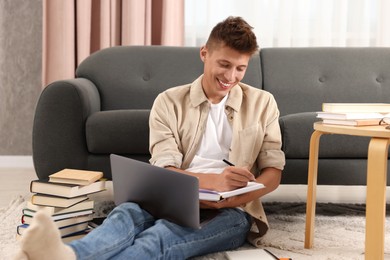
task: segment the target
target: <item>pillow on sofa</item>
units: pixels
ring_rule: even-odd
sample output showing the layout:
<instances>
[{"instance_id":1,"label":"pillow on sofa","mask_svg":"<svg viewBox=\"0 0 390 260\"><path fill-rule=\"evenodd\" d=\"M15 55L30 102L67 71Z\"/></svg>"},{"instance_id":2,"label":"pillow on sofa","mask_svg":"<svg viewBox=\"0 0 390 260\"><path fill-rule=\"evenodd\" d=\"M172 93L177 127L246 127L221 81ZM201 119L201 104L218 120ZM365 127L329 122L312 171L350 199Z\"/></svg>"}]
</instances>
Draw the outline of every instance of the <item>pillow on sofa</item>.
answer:
<instances>
[{"instance_id":1,"label":"pillow on sofa","mask_svg":"<svg viewBox=\"0 0 390 260\"><path fill-rule=\"evenodd\" d=\"M282 134L282 148L287 158L296 159L306 159L309 157L310 137L314 130L313 127L313 123L320 120L316 116L316 112L305 112L303 113L292 114L280 117L279 121ZM367 158L367 154L369 138L343 135L323 135L320 140L321 141L319 156L321 158Z\"/></svg>"},{"instance_id":2,"label":"pillow on sofa","mask_svg":"<svg viewBox=\"0 0 390 260\"><path fill-rule=\"evenodd\" d=\"M149 122L148 124L149 118L150 110L146 109L138 110L114 110L98 112L93 114L87 119L86 126L86 135L87 145L89 152L97 154L108 154L112 153L123 154L149 154Z\"/></svg>"}]
</instances>

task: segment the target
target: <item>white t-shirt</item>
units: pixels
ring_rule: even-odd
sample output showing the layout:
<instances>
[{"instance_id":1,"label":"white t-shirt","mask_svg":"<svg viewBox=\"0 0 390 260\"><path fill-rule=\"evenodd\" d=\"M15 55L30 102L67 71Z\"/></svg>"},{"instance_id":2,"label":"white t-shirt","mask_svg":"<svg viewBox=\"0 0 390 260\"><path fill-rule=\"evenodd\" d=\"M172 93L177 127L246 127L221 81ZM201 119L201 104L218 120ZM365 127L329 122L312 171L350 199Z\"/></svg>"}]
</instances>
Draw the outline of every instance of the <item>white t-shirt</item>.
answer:
<instances>
[{"instance_id":1,"label":"white t-shirt","mask_svg":"<svg viewBox=\"0 0 390 260\"><path fill-rule=\"evenodd\" d=\"M225 106L228 95L227 95L217 104L213 104L209 103L210 107L210 111L208 116L206 128L199 148L192 162L187 170L191 172L212 173L221 173L227 165L221 159L228 159L229 151L232 138L232 128L227 118L225 111Z\"/></svg>"}]
</instances>

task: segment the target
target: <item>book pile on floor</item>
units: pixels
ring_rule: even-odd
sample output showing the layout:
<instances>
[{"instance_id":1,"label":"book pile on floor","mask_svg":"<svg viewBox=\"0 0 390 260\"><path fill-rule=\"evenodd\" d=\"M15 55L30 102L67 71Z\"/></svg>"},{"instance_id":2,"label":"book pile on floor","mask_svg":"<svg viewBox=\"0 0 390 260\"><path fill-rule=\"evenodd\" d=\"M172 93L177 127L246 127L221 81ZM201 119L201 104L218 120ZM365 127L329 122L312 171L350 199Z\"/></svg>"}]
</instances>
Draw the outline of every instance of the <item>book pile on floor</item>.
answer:
<instances>
[{"instance_id":1,"label":"book pile on floor","mask_svg":"<svg viewBox=\"0 0 390 260\"><path fill-rule=\"evenodd\" d=\"M340 125L353 126L371 126L383 124L387 124L390 120L390 103L323 103L322 111L317 113L317 118L320 118L324 124Z\"/></svg>"},{"instance_id":2,"label":"book pile on floor","mask_svg":"<svg viewBox=\"0 0 390 260\"><path fill-rule=\"evenodd\" d=\"M17 226L17 237L20 238L31 223L33 217L38 210L44 210L49 213L60 231L63 241L66 242L83 237L91 230L89 223L93 219L94 201L87 195L105 190L105 180L102 172L69 169L65 169L49 176L49 180L33 180L30 185L30 190L33 194L23 210L21 220L21 225Z\"/></svg>"}]
</instances>

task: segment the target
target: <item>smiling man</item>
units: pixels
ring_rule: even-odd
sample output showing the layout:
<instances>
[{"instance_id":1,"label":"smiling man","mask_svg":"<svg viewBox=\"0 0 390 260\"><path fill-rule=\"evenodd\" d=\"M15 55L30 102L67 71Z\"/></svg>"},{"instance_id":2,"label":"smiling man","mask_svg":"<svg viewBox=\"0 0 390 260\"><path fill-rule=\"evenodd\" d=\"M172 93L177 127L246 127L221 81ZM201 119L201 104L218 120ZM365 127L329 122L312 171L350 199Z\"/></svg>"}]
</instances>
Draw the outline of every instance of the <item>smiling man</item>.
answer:
<instances>
[{"instance_id":1,"label":"smiling man","mask_svg":"<svg viewBox=\"0 0 390 260\"><path fill-rule=\"evenodd\" d=\"M134 202L120 204L109 215L103 224L81 239L66 245L62 243L59 232L50 217L43 212L38 212L31 225L23 236L21 246L17 259L183 259L214 252L234 249L240 246L248 239L255 245L260 237L266 233L268 224L259 198L278 187L285 161L284 154L281 150L281 136L278 122L279 112L273 96L267 92L241 83L252 55L258 52L257 41L251 27L241 17L229 17L214 27L205 46L200 49L200 57L204 64L204 73L192 83L166 90L157 97L153 105L149 119L151 164L198 177L200 188L221 191L232 190L246 185L250 181L262 182L266 188L229 198L219 202L200 201L200 207L203 212L211 213L213 217L199 229L186 228L162 219L156 219ZM224 158L235 164L226 165Z\"/></svg>"}]
</instances>

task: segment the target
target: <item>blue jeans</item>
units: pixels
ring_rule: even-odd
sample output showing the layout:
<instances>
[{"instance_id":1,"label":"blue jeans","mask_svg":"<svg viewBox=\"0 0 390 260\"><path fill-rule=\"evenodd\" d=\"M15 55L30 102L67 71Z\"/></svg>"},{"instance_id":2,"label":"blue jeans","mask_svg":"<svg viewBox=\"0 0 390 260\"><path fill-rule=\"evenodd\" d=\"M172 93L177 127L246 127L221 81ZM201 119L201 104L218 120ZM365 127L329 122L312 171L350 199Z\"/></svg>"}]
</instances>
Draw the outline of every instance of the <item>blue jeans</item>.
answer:
<instances>
[{"instance_id":1,"label":"blue jeans","mask_svg":"<svg viewBox=\"0 0 390 260\"><path fill-rule=\"evenodd\" d=\"M80 240L73 241L69 244L74 250L78 259L184 259L195 256L202 255L214 252L234 249L242 245L245 241L247 232L249 231L251 224L250 218L248 214L238 209L232 208L226 209L222 209L220 213L200 229L195 229L183 227L163 219L156 220L147 212L141 209L137 204L128 202L119 205L111 212L102 225Z\"/></svg>"}]
</instances>

